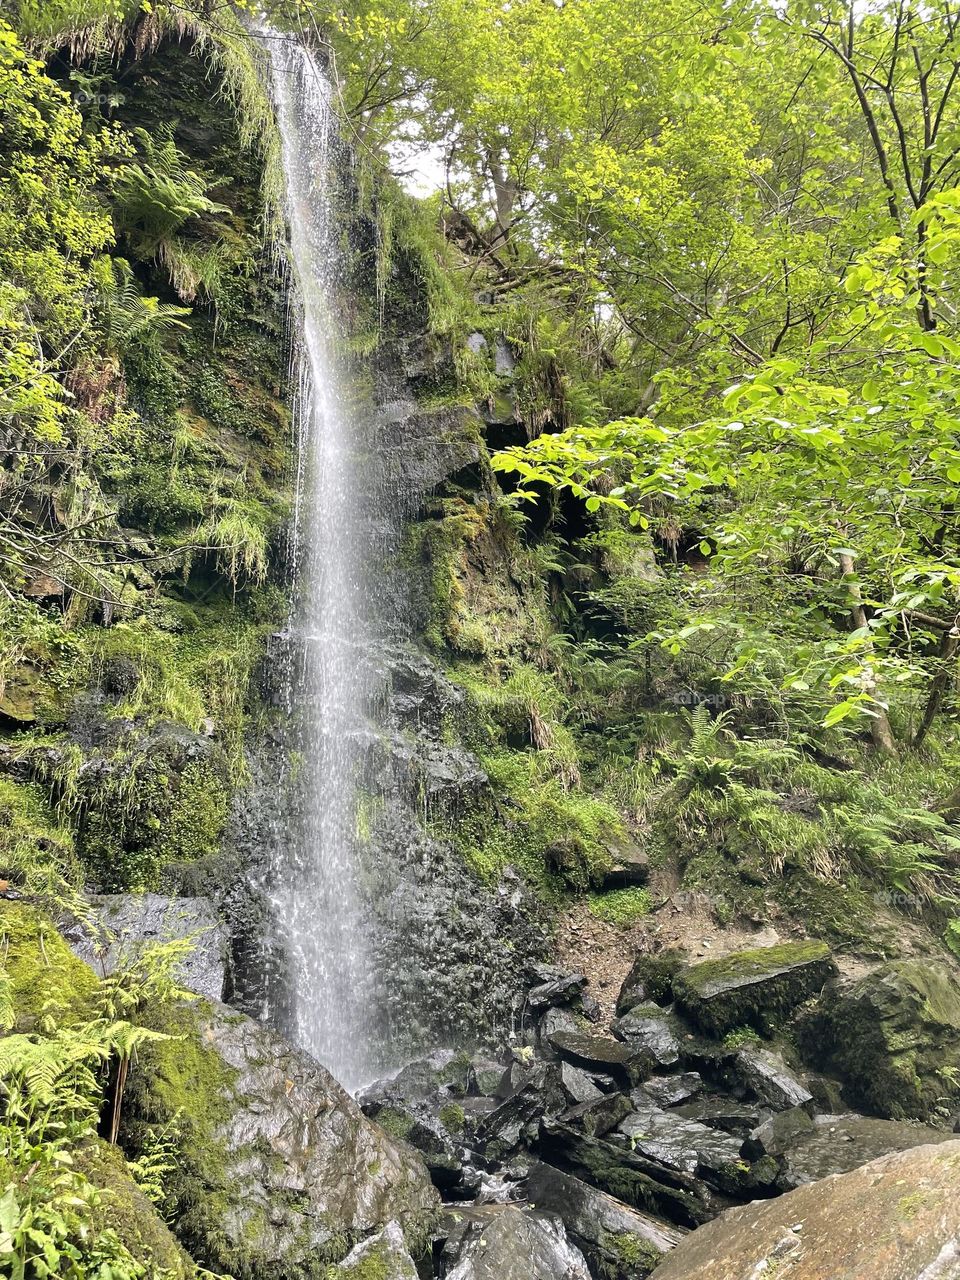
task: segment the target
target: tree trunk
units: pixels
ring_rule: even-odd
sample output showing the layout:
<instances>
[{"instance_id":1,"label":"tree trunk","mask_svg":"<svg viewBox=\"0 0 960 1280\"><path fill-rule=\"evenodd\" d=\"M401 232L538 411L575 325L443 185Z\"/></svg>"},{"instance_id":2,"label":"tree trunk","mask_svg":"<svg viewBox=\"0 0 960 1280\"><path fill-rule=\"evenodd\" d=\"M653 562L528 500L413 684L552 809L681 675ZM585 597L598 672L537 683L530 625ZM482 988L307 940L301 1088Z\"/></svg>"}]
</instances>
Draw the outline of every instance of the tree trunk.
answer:
<instances>
[{"instance_id":1,"label":"tree trunk","mask_svg":"<svg viewBox=\"0 0 960 1280\"><path fill-rule=\"evenodd\" d=\"M865 692L876 701L869 715L871 737L875 748L884 755L895 758L898 754L898 749L886 709L877 698L877 681L872 662L873 646L869 643L867 649L867 660L864 666ZM841 574L846 581L850 599L850 614L853 631L868 627L868 621L859 584L856 580L853 556L841 552L840 557Z\"/></svg>"},{"instance_id":2,"label":"tree trunk","mask_svg":"<svg viewBox=\"0 0 960 1280\"><path fill-rule=\"evenodd\" d=\"M940 662L939 668L932 682L921 722L914 736L912 745L917 748L922 744L934 721L952 675L952 660L956 657L960 641L960 631L956 620L952 628L944 633L941 639L939 658Z\"/></svg>"}]
</instances>

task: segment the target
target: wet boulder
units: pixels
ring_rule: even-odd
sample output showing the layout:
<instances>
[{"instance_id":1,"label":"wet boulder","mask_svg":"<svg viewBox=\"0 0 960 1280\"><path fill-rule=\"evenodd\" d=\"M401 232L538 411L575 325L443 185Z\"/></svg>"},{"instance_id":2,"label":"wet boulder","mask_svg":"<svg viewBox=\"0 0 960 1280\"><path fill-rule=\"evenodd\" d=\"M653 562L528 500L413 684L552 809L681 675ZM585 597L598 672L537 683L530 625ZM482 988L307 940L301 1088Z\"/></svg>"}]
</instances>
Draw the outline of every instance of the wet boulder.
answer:
<instances>
[{"instance_id":1,"label":"wet boulder","mask_svg":"<svg viewBox=\"0 0 960 1280\"><path fill-rule=\"evenodd\" d=\"M954 1141L937 1146L924 1146L873 1161L852 1172L805 1185L771 1201L759 1201L732 1209L684 1239L653 1272L654 1280L729 1280L733 1277L772 1277L778 1274L793 1280L917 1280L946 1280L957 1275L960 1260L960 1142Z\"/></svg>"},{"instance_id":2,"label":"wet boulder","mask_svg":"<svg viewBox=\"0 0 960 1280\"><path fill-rule=\"evenodd\" d=\"M603 1138L590 1137L561 1119L548 1118L542 1123L539 1150L546 1161L643 1212L652 1213L676 1225L694 1227L715 1215L724 1204L704 1182L673 1162L666 1162L637 1149L626 1134L616 1131Z\"/></svg>"},{"instance_id":3,"label":"wet boulder","mask_svg":"<svg viewBox=\"0 0 960 1280\"><path fill-rule=\"evenodd\" d=\"M641 1086L645 1096L661 1107L666 1108L686 1103L698 1095L703 1090L703 1080L698 1072L685 1072L673 1075L652 1077Z\"/></svg>"},{"instance_id":4,"label":"wet boulder","mask_svg":"<svg viewBox=\"0 0 960 1280\"><path fill-rule=\"evenodd\" d=\"M527 1185L529 1200L536 1208L559 1215L572 1242L581 1249L595 1274L616 1276L626 1280L644 1280L666 1253L680 1242L685 1232L638 1211L589 1184L546 1163L537 1162L530 1169Z\"/></svg>"},{"instance_id":5,"label":"wet boulder","mask_svg":"<svg viewBox=\"0 0 960 1280\"><path fill-rule=\"evenodd\" d=\"M552 1007L580 1007L581 997L587 984L587 978L581 973L569 972L544 966L536 970L537 984L527 994L526 1007L534 1016Z\"/></svg>"},{"instance_id":6,"label":"wet boulder","mask_svg":"<svg viewBox=\"0 0 960 1280\"><path fill-rule=\"evenodd\" d=\"M619 1131L628 1138L634 1151L670 1169L700 1179L719 1192L740 1198L769 1194L780 1167L762 1154L755 1162L746 1157L742 1139L650 1105L634 1110L619 1126Z\"/></svg>"},{"instance_id":7,"label":"wet boulder","mask_svg":"<svg viewBox=\"0 0 960 1280\"><path fill-rule=\"evenodd\" d=\"M90 915L63 930L72 951L99 973L110 974L121 964L130 964L149 946L172 941L188 941L190 948L177 963L173 977L186 989L211 999L223 999L228 975L229 939L226 927L209 899L201 897L190 898L148 894L93 895L89 900Z\"/></svg>"},{"instance_id":8,"label":"wet boulder","mask_svg":"<svg viewBox=\"0 0 960 1280\"><path fill-rule=\"evenodd\" d=\"M801 1019L799 1039L802 1052L811 1065L838 1074L844 1082L843 1094L848 1103L871 1114L892 1119L929 1119L960 1096L960 980L954 965L910 958L887 964L854 983L830 983L816 1009Z\"/></svg>"},{"instance_id":9,"label":"wet boulder","mask_svg":"<svg viewBox=\"0 0 960 1280\"><path fill-rule=\"evenodd\" d=\"M557 1031L549 1037L549 1044L563 1059L577 1066L611 1075L628 1087L639 1082L649 1071L647 1059L631 1047L620 1042L600 1036L568 1031Z\"/></svg>"},{"instance_id":10,"label":"wet boulder","mask_svg":"<svg viewBox=\"0 0 960 1280\"><path fill-rule=\"evenodd\" d=\"M954 1141L956 1136L913 1121L891 1121L852 1114L817 1117L781 1144L784 1168L778 1184L785 1190L835 1174L848 1172L882 1156L924 1145Z\"/></svg>"},{"instance_id":11,"label":"wet boulder","mask_svg":"<svg viewBox=\"0 0 960 1280\"><path fill-rule=\"evenodd\" d=\"M458 1214L460 1220L449 1234L444 1248L445 1280L591 1280L583 1254L568 1240L561 1218L511 1205L492 1205Z\"/></svg>"},{"instance_id":12,"label":"wet boulder","mask_svg":"<svg viewBox=\"0 0 960 1280\"><path fill-rule=\"evenodd\" d=\"M574 1126L589 1136L601 1137L615 1128L630 1114L633 1108L631 1101L625 1094L613 1093L580 1104L567 1110L561 1118L564 1123Z\"/></svg>"},{"instance_id":13,"label":"wet boulder","mask_svg":"<svg viewBox=\"0 0 960 1280\"><path fill-rule=\"evenodd\" d=\"M424 1245L438 1209L438 1196L417 1153L364 1117L359 1107L320 1064L264 1026L224 1005L200 1000L194 1004L162 1007L149 1019L151 1026L171 1038L145 1044L127 1084L121 1141L128 1152L140 1153L158 1127L167 1126L177 1145L168 1182L169 1207L181 1239L194 1258L211 1269L266 1280L285 1275L307 1274L318 1254L337 1262L355 1244L396 1221L414 1249Z\"/></svg>"},{"instance_id":14,"label":"wet boulder","mask_svg":"<svg viewBox=\"0 0 960 1280\"><path fill-rule=\"evenodd\" d=\"M656 1005L638 1004L614 1021L612 1028L616 1037L626 1043L644 1060L647 1074L664 1071L677 1066L680 1060L680 1037L682 1033L674 1018Z\"/></svg>"},{"instance_id":15,"label":"wet boulder","mask_svg":"<svg viewBox=\"0 0 960 1280\"><path fill-rule=\"evenodd\" d=\"M671 987L678 1009L687 1015L705 1034L722 1036L739 1027L749 1026L770 1035L783 1019L807 998L820 992L837 970L827 944L816 941L802 941L745 951L685 967L673 977Z\"/></svg>"},{"instance_id":16,"label":"wet boulder","mask_svg":"<svg viewBox=\"0 0 960 1280\"><path fill-rule=\"evenodd\" d=\"M793 1071L778 1053L764 1046L749 1043L741 1046L732 1057L724 1061L723 1074L735 1096L753 1098L776 1112L800 1107L813 1112L813 1096L798 1074Z\"/></svg>"}]
</instances>

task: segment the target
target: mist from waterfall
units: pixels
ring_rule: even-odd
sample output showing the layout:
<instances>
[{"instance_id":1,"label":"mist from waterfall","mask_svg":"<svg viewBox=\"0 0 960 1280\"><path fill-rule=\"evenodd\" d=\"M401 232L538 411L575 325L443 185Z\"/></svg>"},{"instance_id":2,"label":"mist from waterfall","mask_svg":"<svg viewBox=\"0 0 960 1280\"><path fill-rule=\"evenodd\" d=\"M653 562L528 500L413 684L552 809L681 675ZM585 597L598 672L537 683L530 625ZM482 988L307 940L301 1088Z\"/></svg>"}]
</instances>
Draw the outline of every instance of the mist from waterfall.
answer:
<instances>
[{"instance_id":1,"label":"mist from waterfall","mask_svg":"<svg viewBox=\"0 0 960 1280\"><path fill-rule=\"evenodd\" d=\"M351 411L349 384L340 363L337 288L341 267L336 197L339 142L330 81L312 54L296 41L267 38L274 100L281 137L292 275L293 337L293 411L297 450L296 503L292 533L295 592L290 627L289 709L298 735L292 754L297 809L279 834L271 892L275 925L284 954L288 992L287 1032L350 1088L370 1079L377 1065L371 1025L372 968L356 826L358 788L369 688L369 622L366 614L372 553L365 487L371 480L363 461L359 415Z\"/></svg>"}]
</instances>

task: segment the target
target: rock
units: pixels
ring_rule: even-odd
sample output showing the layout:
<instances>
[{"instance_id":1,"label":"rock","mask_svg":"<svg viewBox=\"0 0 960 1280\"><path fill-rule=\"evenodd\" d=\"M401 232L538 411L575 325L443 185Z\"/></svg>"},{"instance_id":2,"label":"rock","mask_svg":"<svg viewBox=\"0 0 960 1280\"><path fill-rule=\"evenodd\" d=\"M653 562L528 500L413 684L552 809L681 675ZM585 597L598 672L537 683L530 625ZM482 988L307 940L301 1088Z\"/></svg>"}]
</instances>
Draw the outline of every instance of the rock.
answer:
<instances>
[{"instance_id":1,"label":"rock","mask_svg":"<svg viewBox=\"0 0 960 1280\"><path fill-rule=\"evenodd\" d=\"M537 1038L541 1046L548 1048L551 1037L558 1032L565 1032L580 1033L582 1029L582 1023L570 1008L553 1007L547 1010L539 1022L537 1030Z\"/></svg>"},{"instance_id":2,"label":"rock","mask_svg":"<svg viewBox=\"0 0 960 1280\"><path fill-rule=\"evenodd\" d=\"M758 1156L764 1154L776 1157L782 1156L814 1130L814 1121L805 1109L798 1107L776 1113L751 1132L746 1149Z\"/></svg>"},{"instance_id":3,"label":"rock","mask_svg":"<svg viewBox=\"0 0 960 1280\"><path fill-rule=\"evenodd\" d=\"M612 1028L616 1036L625 1042L645 1060L648 1074L675 1066L680 1060L680 1044L677 1031L663 1011L656 1006L640 1004L635 1006L624 1015L614 1021Z\"/></svg>"},{"instance_id":4,"label":"rock","mask_svg":"<svg viewBox=\"0 0 960 1280\"><path fill-rule=\"evenodd\" d=\"M573 1243L582 1250L594 1274L619 1276L624 1280L643 1280L663 1256L684 1238L684 1232L637 1211L577 1178L541 1161L531 1166L527 1186L530 1201L537 1208L559 1215Z\"/></svg>"},{"instance_id":5,"label":"rock","mask_svg":"<svg viewBox=\"0 0 960 1280\"><path fill-rule=\"evenodd\" d=\"M766 1034L772 1034L780 1020L809 996L817 994L837 971L827 944L815 941L803 941L745 951L686 967L673 978L672 989L677 1006L708 1034L721 1036L739 1027L751 1026Z\"/></svg>"},{"instance_id":6,"label":"rock","mask_svg":"<svg viewBox=\"0 0 960 1280\"><path fill-rule=\"evenodd\" d=\"M765 1105L779 1111L800 1107L813 1111L813 1095L777 1054L759 1045L745 1044L736 1053L732 1060L727 1061L726 1070L737 1092L742 1094L744 1090Z\"/></svg>"},{"instance_id":7,"label":"rock","mask_svg":"<svg viewBox=\"0 0 960 1280\"><path fill-rule=\"evenodd\" d=\"M768 1193L780 1168L774 1163L758 1161L752 1166L744 1157L744 1142L740 1139L649 1104L629 1115L619 1126L619 1131L628 1137L634 1150L666 1167L697 1178L725 1194L743 1198L748 1194Z\"/></svg>"},{"instance_id":8,"label":"rock","mask_svg":"<svg viewBox=\"0 0 960 1280\"><path fill-rule=\"evenodd\" d=\"M159 1212L137 1184L118 1147L99 1140L94 1140L72 1152L75 1166L101 1193L96 1203L90 1207L88 1225L96 1235L109 1231L114 1232L136 1260L144 1266L144 1275L163 1276L164 1280L191 1280L196 1274L196 1268L175 1239ZM59 1268L51 1274L61 1274Z\"/></svg>"},{"instance_id":9,"label":"rock","mask_svg":"<svg viewBox=\"0 0 960 1280\"><path fill-rule=\"evenodd\" d=\"M936 1144L954 1140L952 1135L912 1121L891 1121L852 1114L817 1117L788 1144L784 1152L784 1168L779 1185L785 1190L835 1174L845 1173L882 1156L922 1145Z\"/></svg>"},{"instance_id":10,"label":"rock","mask_svg":"<svg viewBox=\"0 0 960 1280\"><path fill-rule=\"evenodd\" d=\"M397 1222L391 1222L382 1230L356 1246L341 1263L328 1272L329 1280L369 1280L374 1277L378 1280L418 1280L416 1267L406 1247L402 1230Z\"/></svg>"},{"instance_id":11,"label":"rock","mask_svg":"<svg viewBox=\"0 0 960 1280\"><path fill-rule=\"evenodd\" d=\"M708 1186L694 1176L667 1163L649 1157L634 1147L624 1134L616 1132L605 1138L590 1138L561 1120L547 1118L541 1126L540 1149L544 1159L643 1212L651 1212L681 1226L694 1227L714 1216L723 1206Z\"/></svg>"},{"instance_id":12,"label":"rock","mask_svg":"<svg viewBox=\"0 0 960 1280\"><path fill-rule=\"evenodd\" d=\"M654 1280L735 1280L780 1276L794 1280L951 1280L960 1272L960 1141L950 1141L938 1146L925 1146L876 1160L854 1171L803 1186L777 1199L734 1208L684 1239L653 1273Z\"/></svg>"},{"instance_id":13,"label":"rock","mask_svg":"<svg viewBox=\"0 0 960 1280\"><path fill-rule=\"evenodd\" d=\"M566 1062L561 1062L560 1073L561 1084L570 1101L575 1104L589 1102L604 1096L603 1091L598 1087L589 1073Z\"/></svg>"},{"instance_id":14,"label":"rock","mask_svg":"<svg viewBox=\"0 0 960 1280\"><path fill-rule=\"evenodd\" d=\"M566 1111L561 1118L565 1123L576 1126L589 1136L600 1137L617 1127L631 1112L633 1108L630 1099L623 1094L615 1093L608 1095L601 1094L599 1098L582 1103Z\"/></svg>"},{"instance_id":15,"label":"rock","mask_svg":"<svg viewBox=\"0 0 960 1280\"><path fill-rule=\"evenodd\" d=\"M391 1075L368 1086L359 1096L360 1105L387 1101L405 1104L414 1100L427 1098L441 1090L456 1098L467 1094L471 1081L471 1061L467 1055L448 1049L439 1049L406 1064Z\"/></svg>"},{"instance_id":16,"label":"rock","mask_svg":"<svg viewBox=\"0 0 960 1280\"><path fill-rule=\"evenodd\" d=\"M577 1032L559 1031L549 1037L550 1045L564 1058L575 1065L604 1072L626 1081L627 1085L636 1084L646 1072L644 1059L630 1047L616 1041Z\"/></svg>"},{"instance_id":17,"label":"rock","mask_svg":"<svg viewBox=\"0 0 960 1280\"><path fill-rule=\"evenodd\" d=\"M173 940L189 940L193 949L179 961L173 976L186 989L211 999L220 1000L224 995L227 981L229 942L227 931L210 900L205 898L177 898L148 893L92 896L89 900L91 911L89 921L72 923L64 932L71 949L98 973L110 974L122 963L130 963L148 946Z\"/></svg>"},{"instance_id":18,"label":"rock","mask_svg":"<svg viewBox=\"0 0 960 1280\"><path fill-rule=\"evenodd\" d=\"M677 1075L650 1078L641 1087L645 1095L657 1105L665 1108L686 1102L702 1091L703 1085L702 1077L696 1072L687 1072Z\"/></svg>"},{"instance_id":19,"label":"rock","mask_svg":"<svg viewBox=\"0 0 960 1280\"><path fill-rule=\"evenodd\" d=\"M166 1186L180 1236L193 1257L211 1269L250 1276L252 1280L307 1273L320 1253L335 1261L357 1241L394 1222L421 1248L433 1222L439 1198L418 1155L370 1121L324 1068L264 1026L217 1002L199 1001L191 1005L163 1006L149 1019L153 1028L172 1038L143 1045L127 1084L121 1140L125 1148L138 1153L159 1126L175 1134L176 1150Z\"/></svg>"},{"instance_id":20,"label":"rock","mask_svg":"<svg viewBox=\"0 0 960 1280\"><path fill-rule=\"evenodd\" d=\"M744 1139L762 1123L762 1108L757 1104L740 1103L725 1096L710 1094L696 1099L675 1108L676 1114Z\"/></svg>"},{"instance_id":21,"label":"rock","mask_svg":"<svg viewBox=\"0 0 960 1280\"><path fill-rule=\"evenodd\" d=\"M447 1260L446 1280L591 1280L582 1254L568 1241L560 1218L508 1205L495 1205L464 1213L460 1231L448 1238L443 1257Z\"/></svg>"},{"instance_id":22,"label":"rock","mask_svg":"<svg viewBox=\"0 0 960 1280\"><path fill-rule=\"evenodd\" d=\"M581 995L588 982L584 974L558 972L556 976L536 986L527 993L527 1007L531 1013L537 1014L549 1008L559 1006L579 1006Z\"/></svg>"},{"instance_id":23,"label":"rock","mask_svg":"<svg viewBox=\"0 0 960 1280\"><path fill-rule=\"evenodd\" d=\"M616 850L611 866L604 872L599 888L603 891L607 891L646 885L649 879L650 864L648 855L638 849Z\"/></svg>"},{"instance_id":24,"label":"rock","mask_svg":"<svg viewBox=\"0 0 960 1280\"><path fill-rule=\"evenodd\" d=\"M825 991L816 1011L802 1019L798 1036L803 1055L813 1066L839 1074L844 1080L844 1097L851 1105L881 1117L929 1119L950 1099L960 1097L960 981L953 966L911 958L887 964L853 984L833 983Z\"/></svg>"},{"instance_id":25,"label":"rock","mask_svg":"<svg viewBox=\"0 0 960 1280\"><path fill-rule=\"evenodd\" d=\"M392 1136L409 1144L419 1152L435 1186L449 1196L464 1190L464 1144L466 1136L466 1112L457 1104L438 1097L431 1100L416 1099L404 1104L398 1101L364 1102L363 1113Z\"/></svg>"},{"instance_id":26,"label":"rock","mask_svg":"<svg viewBox=\"0 0 960 1280\"><path fill-rule=\"evenodd\" d=\"M556 1115L567 1108L566 1094L562 1086L559 1064L536 1062L526 1074L525 1083L484 1119L478 1127L477 1137L486 1157L491 1160L502 1161L515 1152L523 1145L536 1142L543 1116Z\"/></svg>"},{"instance_id":27,"label":"rock","mask_svg":"<svg viewBox=\"0 0 960 1280\"><path fill-rule=\"evenodd\" d=\"M581 997L581 1011L584 1018L593 1023L599 1022L602 1015L602 1010L599 1001L588 992L584 992Z\"/></svg>"},{"instance_id":28,"label":"rock","mask_svg":"<svg viewBox=\"0 0 960 1280\"><path fill-rule=\"evenodd\" d=\"M616 1006L617 1015L622 1017L636 1005L649 1001L662 1005L670 1004L673 998L672 989L673 977L683 968L685 961L683 953L677 950L668 950L654 955L643 953L638 955L620 990Z\"/></svg>"},{"instance_id":29,"label":"rock","mask_svg":"<svg viewBox=\"0 0 960 1280\"><path fill-rule=\"evenodd\" d=\"M470 1060L469 1069L469 1082L468 1089L469 1093L484 1096L492 1096L496 1093L505 1071L504 1064L481 1053L475 1053Z\"/></svg>"}]
</instances>

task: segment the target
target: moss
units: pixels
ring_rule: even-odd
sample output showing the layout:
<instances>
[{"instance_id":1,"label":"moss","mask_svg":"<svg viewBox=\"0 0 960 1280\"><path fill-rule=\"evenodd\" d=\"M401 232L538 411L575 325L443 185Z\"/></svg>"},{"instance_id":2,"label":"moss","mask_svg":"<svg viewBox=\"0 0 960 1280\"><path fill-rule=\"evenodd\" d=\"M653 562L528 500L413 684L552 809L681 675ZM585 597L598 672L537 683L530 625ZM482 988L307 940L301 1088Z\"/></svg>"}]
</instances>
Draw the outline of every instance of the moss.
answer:
<instances>
[{"instance_id":1,"label":"moss","mask_svg":"<svg viewBox=\"0 0 960 1280\"><path fill-rule=\"evenodd\" d=\"M460 1136L465 1132L466 1124L466 1116L462 1106L452 1103L444 1106L439 1113L440 1122L452 1136Z\"/></svg>"},{"instance_id":2,"label":"moss","mask_svg":"<svg viewBox=\"0 0 960 1280\"><path fill-rule=\"evenodd\" d=\"M41 789L37 786L18 783L7 777L0 777L0 878L11 881L28 894L52 898L78 888L82 877L80 865L75 853L72 834L54 815Z\"/></svg>"},{"instance_id":3,"label":"moss","mask_svg":"<svg viewBox=\"0 0 960 1280\"><path fill-rule=\"evenodd\" d=\"M393 1137L403 1141L407 1141L415 1123L414 1117L409 1113L399 1108L385 1106L378 1111L375 1118L377 1124Z\"/></svg>"},{"instance_id":4,"label":"moss","mask_svg":"<svg viewBox=\"0 0 960 1280\"><path fill-rule=\"evenodd\" d=\"M196 1268L181 1248L157 1211L137 1185L119 1149L104 1142L96 1142L78 1151L75 1156L75 1168L102 1192L90 1225L95 1232L112 1230L136 1260L147 1267L150 1275L163 1274L164 1280L192 1280Z\"/></svg>"},{"instance_id":5,"label":"moss","mask_svg":"<svg viewBox=\"0 0 960 1280\"><path fill-rule=\"evenodd\" d=\"M190 1251L209 1260L212 1244L222 1240L222 1221L229 1204L226 1146L220 1134L228 1121L238 1073L224 1062L214 1047L204 1042L199 1027L202 1004L155 1007L142 1019L147 1025L171 1038L142 1046L139 1063L129 1076L125 1119L121 1137L125 1147L137 1153L152 1129L168 1127L176 1136L176 1170L169 1176L164 1210L177 1224L178 1234ZM217 1265L230 1265L226 1257L217 1261Z\"/></svg>"},{"instance_id":6,"label":"moss","mask_svg":"<svg viewBox=\"0 0 960 1280\"><path fill-rule=\"evenodd\" d=\"M32 1029L47 1007L56 1007L60 1023L68 1025L91 1016L98 980L92 970L72 953L50 920L34 907L20 902L0 900L0 957L9 977L16 1029L23 1031Z\"/></svg>"},{"instance_id":7,"label":"moss","mask_svg":"<svg viewBox=\"0 0 960 1280\"><path fill-rule=\"evenodd\" d=\"M654 1270L663 1256L661 1252L640 1236L625 1232L617 1233L602 1230L598 1244L600 1253L599 1268L606 1280L642 1280Z\"/></svg>"},{"instance_id":8,"label":"moss","mask_svg":"<svg viewBox=\"0 0 960 1280\"><path fill-rule=\"evenodd\" d=\"M589 909L594 916L608 923L626 927L649 915L652 909L652 900L649 892L646 888L630 887L601 893L590 894Z\"/></svg>"}]
</instances>

